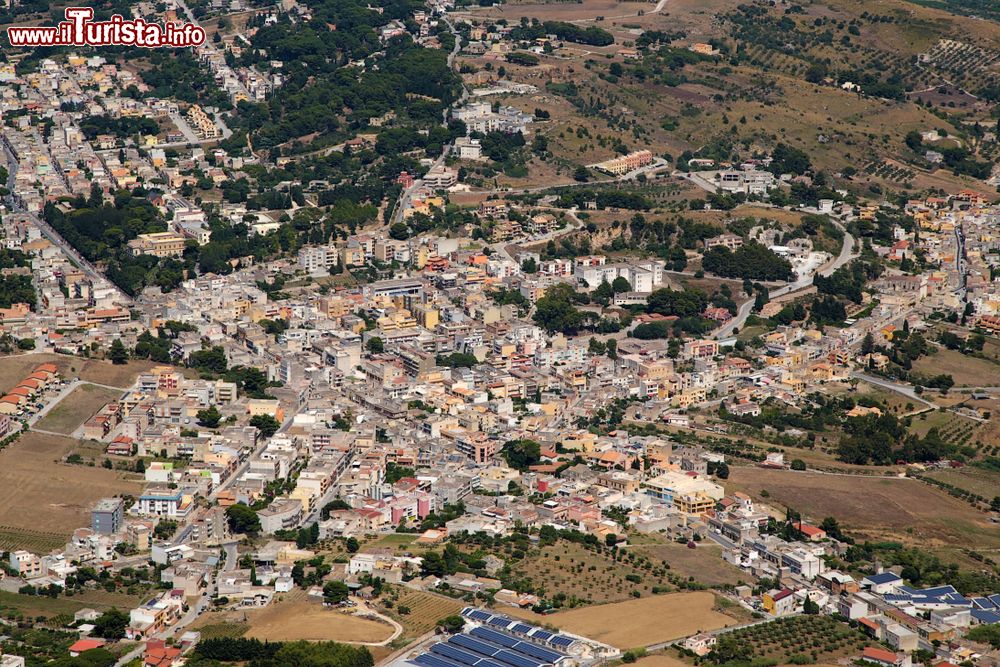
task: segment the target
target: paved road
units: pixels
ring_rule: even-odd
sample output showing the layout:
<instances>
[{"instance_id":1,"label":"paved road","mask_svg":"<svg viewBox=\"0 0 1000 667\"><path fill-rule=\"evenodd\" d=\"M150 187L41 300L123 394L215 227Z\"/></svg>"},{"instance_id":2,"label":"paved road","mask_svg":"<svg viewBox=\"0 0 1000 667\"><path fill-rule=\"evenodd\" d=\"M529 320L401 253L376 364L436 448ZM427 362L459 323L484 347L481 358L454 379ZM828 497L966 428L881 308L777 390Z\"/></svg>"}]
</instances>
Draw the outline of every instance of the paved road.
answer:
<instances>
[{"instance_id":1,"label":"paved road","mask_svg":"<svg viewBox=\"0 0 1000 667\"><path fill-rule=\"evenodd\" d=\"M853 377L900 394L910 399L920 403L927 407L923 410L916 411L921 413L927 409L937 409L939 406L923 398L915 392L913 387L909 385L894 382L881 378L861 373L856 372L851 374Z\"/></svg>"},{"instance_id":2,"label":"paved road","mask_svg":"<svg viewBox=\"0 0 1000 667\"><path fill-rule=\"evenodd\" d=\"M200 24L190 9L185 0L177 0L176 4L180 7L190 23L198 25ZM235 74L228 65L224 65L231 75L238 87L240 92L247 96L247 99L252 99L249 92L241 82L236 78ZM210 39L206 39L205 44L201 47L214 55L219 51ZM206 30L206 34L209 32Z\"/></svg>"},{"instance_id":3,"label":"paved road","mask_svg":"<svg viewBox=\"0 0 1000 667\"><path fill-rule=\"evenodd\" d=\"M199 617L207 609L217 592L218 579L217 575L213 574L202 594L196 602L191 605L178 622L155 635L156 638L165 640L179 635ZM234 570L238 563L235 542L222 544L225 551L225 559L221 571L228 572ZM124 655L115 663L115 667L123 667L132 661L141 657L145 648L145 642L140 642L133 650Z\"/></svg>"},{"instance_id":4,"label":"paved road","mask_svg":"<svg viewBox=\"0 0 1000 667\"><path fill-rule=\"evenodd\" d=\"M844 233L842 246L838 257L817 268L814 272L796 281L769 293L769 298L774 299L807 288L813 284L814 278L817 274L826 277L860 255L856 250L856 240L840 222L831 218L831 222ZM716 340L731 336L737 328L741 329L751 313L754 300L750 300L741 305L736 316L712 336Z\"/></svg>"},{"instance_id":5,"label":"paved road","mask_svg":"<svg viewBox=\"0 0 1000 667\"><path fill-rule=\"evenodd\" d=\"M413 196L422 185L422 181L418 179L412 185L401 192L393 213L392 219L395 224L402 221L404 212L408 209ZM461 49L461 37L448 18L442 17L442 19L448 26L455 38L455 44L447 59L448 66L452 69L455 58ZM430 169L436 168L443 164L452 149L452 144L448 144L443 147L441 155L435 160ZM469 92L463 82L461 96L453 106L458 106L464 103L469 97ZM447 125L450 108L443 111L442 125Z\"/></svg>"}]
</instances>

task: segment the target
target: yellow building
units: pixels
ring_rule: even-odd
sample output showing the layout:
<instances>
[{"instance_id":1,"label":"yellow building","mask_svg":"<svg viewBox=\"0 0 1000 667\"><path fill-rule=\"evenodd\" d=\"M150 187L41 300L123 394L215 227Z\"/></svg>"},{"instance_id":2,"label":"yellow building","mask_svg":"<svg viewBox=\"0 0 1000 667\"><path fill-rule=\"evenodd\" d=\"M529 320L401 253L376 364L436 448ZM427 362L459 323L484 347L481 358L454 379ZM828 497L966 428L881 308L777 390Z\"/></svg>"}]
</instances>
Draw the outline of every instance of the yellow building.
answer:
<instances>
[{"instance_id":1,"label":"yellow building","mask_svg":"<svg viewBox=\"0 0 1000 667\"><path fill-rule=\"evenodd\" d=\"M174 232L167 231L147 234L141 234L135 239L128 242L129 251L133 256L150 255L161 258L168 257L179 257L183 254L185 247L185 237Z\"/></svg>"}]
</instances>

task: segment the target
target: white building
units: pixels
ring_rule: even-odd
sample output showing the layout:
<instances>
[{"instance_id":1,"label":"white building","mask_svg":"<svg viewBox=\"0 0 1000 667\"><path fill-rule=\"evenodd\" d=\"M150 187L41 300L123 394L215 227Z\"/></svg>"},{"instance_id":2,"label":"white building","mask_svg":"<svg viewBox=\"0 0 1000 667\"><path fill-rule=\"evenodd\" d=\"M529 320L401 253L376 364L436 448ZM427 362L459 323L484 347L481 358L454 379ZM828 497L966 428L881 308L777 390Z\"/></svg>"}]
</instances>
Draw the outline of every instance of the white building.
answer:
<instances>
[{"instance_id":1,"label":"white building","mask_svg":"<svg viewBox=\"0 0 1000 667\"><path fill-rule=\"evenodd\" d=\"M735 193L742 193L747 195L760 194L765 194L776 185L776 180L773 174L767 171L751 170L742 171L736 170L727 170L718 172L716 179L718 187L726 192Z\"/></svg>"},{"instance_id":2,"label":"white building","mask_svg":"<svg viewBox=\"0 0 1000 667\"><path fill-rule=\"evenodd\" d=\"M317 272L327 272L332 267L337 265L339 261L339 250L334 246L309 246L299 249L298 262L301 268L310 273Z\"/></svg>"},{"instance_id":3,"label":"white building","mask_svg":"<svg viewBox=\"0 0 1000 667\"><path fill-rule=\"evenodd\" d=\"M457 152L460 159L471 160L482 160L481 140L467 137L460 137L454 141L454 147Z\"/></svg>"}]
</instances>

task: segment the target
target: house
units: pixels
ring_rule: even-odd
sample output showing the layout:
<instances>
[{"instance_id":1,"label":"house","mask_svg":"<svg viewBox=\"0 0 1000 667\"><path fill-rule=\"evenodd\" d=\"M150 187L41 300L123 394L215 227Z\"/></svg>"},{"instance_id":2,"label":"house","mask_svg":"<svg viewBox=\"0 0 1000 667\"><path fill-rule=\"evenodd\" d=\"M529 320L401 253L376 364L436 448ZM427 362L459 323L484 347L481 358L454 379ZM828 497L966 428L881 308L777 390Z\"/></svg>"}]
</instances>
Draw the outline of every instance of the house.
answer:
<instances>
[{"instance_id":1,"label":"house","mask_svg":"<svg viewBox=\"0 0 1000 667\"><path fill-rule=\"evenodd\" d=\"M862 660L884 667L912 667L911 657L907 654L900 654L880 648L868 646L864 649L862 655Z\"/></svg>"},{"instance_id":2,"label":"house","mask_svg":"<svg viewBox=\"0 0 1000 667\"><path fill-rule=\"evenodd\" d=\"M172 667L180 658L183 651L179 648L168 646L163 640L155 639L151 639L146 642L146 646L143 655L143 667Z\"/></svg>"},{"instance_id":3,"label":"house","mask_svg":"<svg viewBox=\"0 0 1000 667\"><path fill-rule=\"evenodd\" d=\"M807 524L800 521L798 525L798 530L807 540L815 542L823 540L827 538L827 534L826 531L818 527Z\"/></svg>"},{"instance_id":4,"label":"house","mask_svg":"<svg viewBox=\"0 0 1000 667\"><path fill-rule=\"evenodd\" d=\"M771 615L778 617L787 615L793 612L796 607L796 599L792 591L785 587L784 589L771 591L763 595L761 599L764 610Z\"/></svg>"},{"instance_id":5,"label":"house","mask_svg":"<svg viewBox=\"0 0 1000 667\"><path fill-rule=\"evenodd\" d=\"M78 657L80 654L90 650L101 648L107 643L101 639L85 638L87 639L81 639L70 646L68 650L71 657Z\"/></svg>"},{"instance_id":6,"label":"house","mask_svg":"<svg viewBox=\"0 0 1000 667\"><path fill-rule=\"evenodd\" d=\"M713 648L717 643L717 636L707 633L700 633L684 639L683 646L684 648L693 652L699 656L704 656L711 652Z\"/></svg>"}]
</instances>

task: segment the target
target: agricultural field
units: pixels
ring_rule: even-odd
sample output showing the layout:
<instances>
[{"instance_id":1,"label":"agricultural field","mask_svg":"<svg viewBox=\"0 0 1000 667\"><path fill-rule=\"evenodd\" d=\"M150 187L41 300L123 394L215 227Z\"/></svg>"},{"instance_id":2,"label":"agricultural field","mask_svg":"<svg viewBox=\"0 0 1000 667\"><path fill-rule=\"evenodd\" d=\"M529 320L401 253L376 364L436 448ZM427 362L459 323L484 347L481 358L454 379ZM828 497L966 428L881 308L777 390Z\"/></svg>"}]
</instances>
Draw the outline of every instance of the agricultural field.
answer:
<instances>
[{"instance_id":1,"label":"agricultural field","mask_svg":"<svg viewBox=\"0 0 1000 667\"><path fill-rule=\"evenodd\" d=\"M242 637L249 629L249 625L245 623L235 622L214 622L203 625L197 626L197 629L201 634L202 639L233 638Z\"/></svg>"},{"instance_id":2,"label":"agricultural field","mask_svg":"<svg viewBox=\"0 0 1000 667\"><path fill-rule=\"evenodd\" d=\"M323 606L320 601L307 599L305 591L297 590L283 596L284 600L270 604L267 608L229 613L230 621L236 620L249 624L245 636L272 641L313 640L317 641L374 642L383 641L392 635L392 628L384 623L359 617Z\"/></svg>"},{"instance_id":3,"label":"agricultural field","mask_svg":"<svg viewBox=\"0 0 1000 667\"><path fill-rule=\"evenodd\" d=\"M131 595L127 593L115 591L111 592L99 589L88 589L73 595L70 599L89 607L104 609L108 608L129 609L142 603L148 595Z\"/></svg>"},{"instance_id":4,"label":"agricultural field","mask_svg":"<svg viewBox=\"0 0 1000 667\"><path fill-rule=\"evenodd\" d=\"M0 590L0 616L8 617L15 614L19 614L29 617L45 616L50 617L65 614L71 614L90 605L72 598L61 597L57 598L52 598L45 596L29 596Z\"/></svg>"},{"instance_id":5,"label":"agricultural field","mask_svg":"<svg viewBox=\"0 0 1000 667\"><path fill-rule=\"evenodd\" d=\"M819 521L828 516L833 516L854 535L884 540L889 539L930 548L962 542L972 548L995 548L1000 546L1000 537L984 515L962 501L919 481L894 477L870 477L846 475L821 475L815 473L733 467L726 485L728 491L742 491L769 504L792 508L808 519Z\"/></svg>"},{"instance_id":6,"label":"agricultural field","mask_svg":"<svg viewBox=\"0 0 1000 667\"><path fill-rule=\"evenodd\" d=\"M401 587L393 590L398 594L398 598L393 599L392 608L385 608L383 603L381 611L395 618L404 628L404 637L415 638L434 630L438 621L447 616L459 613L465 604L461 601L431 593ZM409 613L403 614L399 612L400 607L409 609ZM384 603L385 596L379 601Z\"/></svg>"},{"instance_id":7,"label":"agricultural field","mask_svg":"<svg viewBox=\"0 0 1000 667\"><path fill-rule=\"evenodd\" d=\"M1000 471L986 469L973 466L967 466L962 468L934 470L924 474L926 476L983 497L989 500L1000 494Z\"/></svg>"},{"instance_id":8,"label":"agricultural field","mask_svg":"<svg viewBox=\"0 0 1000 667\"><path fill-rule=\"evenodd\" d=\"M709 586L736 585L746 580L746 575L738 568L725 562L721 556L721 548L713 543L700 543L696 549L690 549L685 545L663 540L658 540L649 544L639 543L629 549L656 560L661 560L669 563L671 572L685 580L691 580Z\"/></svg>"},{"instance_id":9,"label":"agricultural field","mask_svg":"<svg viewBox=\"0 0 1000 667\"><path fill-rule=\"evenodd\" d=\"M138 495L142 487L140 482L121 473L99 467L77 466L60 463L77 442L71 438L28 432L0 453L0 548L31 548L42 552L65 543L73 529L88 525L90 505L102 497L118 494Z\"/></svg>"},{"instance_id":10,"label":"agricultural field","mask_svg":"<svg viewBox=\"0 0 1000 667\"><path fill-rule=\"evenodd\" d=\"M740 644L750 648L754 659L774 660L781 664L798 661L803 656L814 662L834 662L838 659L859 653L869 642L861 632L826 616L798 616L778 619L774 621L725 633L719 636L737 640Z\"/></svg>"},{"instance_id":11,"label":"agricultural field","mask_svg":"<svg viewBox=\"0 0 1000 667\"><path fill-rule=\"evenodd\" d=\"M918 415L913 420L909 431L923 437L931 428L936 428L945 440L960 445L966 445L975 439L976 433L980 426L980 422L951 412L939 410Z\"/></svg>"},{"instance_id":12,"label":"agricultural field","mask_svg":"<svg viewBox=\"0 0 1000 667\"><path fill-rule=\"evenodd\" d=\"M654 586L667 590L672 588L668 576L669 572L660 568L656 560L643 559L643 567L628 561L632 557L626 550L621 560L614 560L607 554L599 554L585 548L581 545L560 539L556 544L546 547L524 559L513 564L513 576L530 581L539 596L551 599L557 596L564 598L564 606L600 604L625 600L637 593L643 596L650 595Z\"/></svg>"},{"instance_id":13,"label":"agricultural field","mask_svg":"<svg viewBox=\"0 0 1000 667\"><path fill-rule=\"evenodd\" d=\"M715 610L716 601L713 593L702 591L655 596L611 604L599 605L543 615L520 609L504 610L508 614L549 626L553 626L625 649L645 646L668 641L700 632L735 625L738 621ZM620 619L630 619L624 624Z\"/></svg>"},{"instance_id":14,"label":"agricultural field","mask_svg":"<svg viewBox=\"0 0 1000 667\"><path fill-rule=\"evenodd\" d=\"M39 420L33 427L43 431L47 431L70 435L88 419L95 414L107 403L120 398L122 392L90 384L84 384L77 387Z\"/></svg>"}]
</instances>

